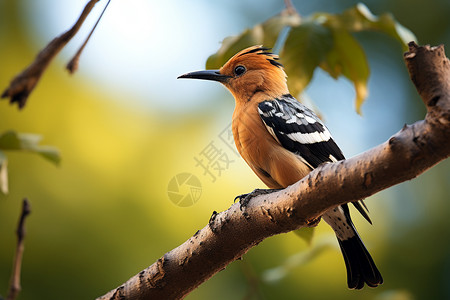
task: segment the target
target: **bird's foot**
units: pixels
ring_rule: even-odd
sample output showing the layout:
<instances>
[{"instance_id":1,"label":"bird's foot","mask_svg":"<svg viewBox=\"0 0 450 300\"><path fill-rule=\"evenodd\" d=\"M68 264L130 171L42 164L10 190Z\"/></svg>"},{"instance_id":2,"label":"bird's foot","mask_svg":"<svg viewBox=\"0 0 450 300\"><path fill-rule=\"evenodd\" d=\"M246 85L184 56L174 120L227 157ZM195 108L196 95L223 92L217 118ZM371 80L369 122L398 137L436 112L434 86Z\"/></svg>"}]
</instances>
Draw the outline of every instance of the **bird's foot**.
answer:
<instances>
[{"instance_id":1,"label":"bird's foot","mask_svg":"<svg viewBox=\"0 0 450 300\"><path fill-rule=\"evenodd\" d=\"M208 223L210 224L214 222L218 213L215 211L214 210L210 218Z\"/></svg>"},{"instance_id":2,"label":"bird's foot","mask_svg":"<svg viewBox=\"0 0 450 300\"><path fill-rule=\"evenodd\" d=\"M246 207L251 199L257 196L262 195L269 194L277 191L281 189L256 189L251 192L246 194L242 194L235 197L234 201L235 203L237 199L239 199L240 207L241 211L242 209L242 208Z\"/></svg>"}]
</instances>

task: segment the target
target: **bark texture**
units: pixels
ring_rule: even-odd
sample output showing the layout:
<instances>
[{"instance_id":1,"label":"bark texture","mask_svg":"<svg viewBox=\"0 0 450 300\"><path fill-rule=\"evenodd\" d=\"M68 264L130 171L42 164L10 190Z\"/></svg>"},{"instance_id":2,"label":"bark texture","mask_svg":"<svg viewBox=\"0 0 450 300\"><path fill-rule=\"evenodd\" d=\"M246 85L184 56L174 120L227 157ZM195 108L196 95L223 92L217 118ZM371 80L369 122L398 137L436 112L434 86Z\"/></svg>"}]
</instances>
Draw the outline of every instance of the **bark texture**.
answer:
<instances>
[{"instance_id":1,"label":"bark texture","mask_svg":"<svg viewBox=\"0 0 450 300\"><path fill-rule=\"evenodd\" d=\"M242 211L238 202L225 211L213 215L208 225L198 231L186 242L165 254L153 264L120 286L97 299L180 299L266 238L274 235L317 224L316 220L327 210L338 205L361 199L401 182L412 179L446 158L450 155L450 63L445 54L443 46L434 47L426 46L420 47L411 41L409 51L404 56L411 78L428 110L426 118L411 125L406 125L386 142L355 157L342 161L322 165L300 181L283 190L253 198Z\"/></svg>"}]
</instances>

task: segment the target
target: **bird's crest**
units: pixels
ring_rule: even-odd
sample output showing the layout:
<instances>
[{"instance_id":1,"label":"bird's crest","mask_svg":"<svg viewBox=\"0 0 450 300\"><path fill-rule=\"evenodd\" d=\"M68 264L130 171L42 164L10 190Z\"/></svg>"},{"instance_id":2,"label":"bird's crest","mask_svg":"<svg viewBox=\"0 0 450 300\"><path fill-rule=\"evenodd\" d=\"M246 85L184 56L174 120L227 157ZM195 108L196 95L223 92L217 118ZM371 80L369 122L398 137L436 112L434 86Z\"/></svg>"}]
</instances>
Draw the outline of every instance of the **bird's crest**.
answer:
<instances>
[{"instance_id":1,"label":"bird's crest","mask_svg":"<svg viewBox=\"0 0 450 300\"><path fill-rule=\"evenodd\" d=\"M236 55L231 59L240 57L245 55L254 53L254 54L258 55L262 55L266 56L267 61L268 61L273 65L279 68L283 68L282 64L278 62L279 58L277 54L270 52L271 48L264 47L261 45L255 45L257 46L252 46L241 51L236 54Z\"/></svg>"},{"instance_id":2,"label":"bird's crest","mask_svg":"<svg viewBox=\"0 0 450 300\"><path fill-rule=\"evenodd\" d=\"M277 55L269 51L270 49L261 45L257 45L245 49L237 53L231 58L218 70L207 70L187 73L178 78L192 78L217 81L222 83L231 91L237 102L247 102L258 97L271 98L275 98L289 93L286 81L286 75L282 64L277 61L279 59Z\"/></svg>"},{"instance_id":3,"label":"bird's crest","mask_svg":"<svg viewBox=\"0 0 450 300\"><path fill-rule=\"evenodd\" d=\"M237 101L247 101L258 93L263 92L265 97L270 96L276 97L284 94L289 93L286 83L286 74L282 65L277 60L279 59L277 55L269 51L270 49L261 45L257 45L244 49L236 54L220 69L220 73L230 78L224 85L230 90Z\"/></svg>"}]
</instances>

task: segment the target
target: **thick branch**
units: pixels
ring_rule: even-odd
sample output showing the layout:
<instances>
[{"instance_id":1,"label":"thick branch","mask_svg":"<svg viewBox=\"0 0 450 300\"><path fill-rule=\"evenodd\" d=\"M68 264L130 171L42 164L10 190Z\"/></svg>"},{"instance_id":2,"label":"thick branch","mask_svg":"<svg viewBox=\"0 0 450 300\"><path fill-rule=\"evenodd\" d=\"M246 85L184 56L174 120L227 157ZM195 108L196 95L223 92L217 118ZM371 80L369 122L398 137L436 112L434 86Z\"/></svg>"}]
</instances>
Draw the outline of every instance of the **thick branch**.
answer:
<instances>
[{"instance_id":1,"label":"thick branch","mask_svg":"<svg viewBox=\"0 0 450 300\"><path fill-rule=\"evenodd\" d=\"M450 64L444 53L443 47L419 47L411 42L409 52L405 54L405 60L412 79L428 109L426 119L405 127L386 142L362 154L347 160L323 165L295 184L278 192L253 198L243 212L237 204L232 205L228 210L213 216L208 225L198 231L182 245L165 254L152 265L138 274L116 289L97 299L177 299L182 298L195 288L244 254L251 248L270 236L307 226L329 209L338 205L361 199L401 182L414 178L450 155Z\"/></svg>"}]
</instances>

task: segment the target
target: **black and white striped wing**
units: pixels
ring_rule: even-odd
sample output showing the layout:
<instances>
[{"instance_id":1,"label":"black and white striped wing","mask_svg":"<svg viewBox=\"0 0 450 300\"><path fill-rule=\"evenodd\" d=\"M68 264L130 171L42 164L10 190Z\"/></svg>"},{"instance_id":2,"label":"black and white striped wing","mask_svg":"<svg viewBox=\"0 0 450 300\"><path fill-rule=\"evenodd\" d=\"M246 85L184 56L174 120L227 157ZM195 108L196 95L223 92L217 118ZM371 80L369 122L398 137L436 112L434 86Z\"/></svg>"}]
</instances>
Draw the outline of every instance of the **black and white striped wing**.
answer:
<instances>
[{"instance_id":1,"label":"black and white striped wing","mask_svg":"<svg viewBox=\"0 0 450 300\"><path fill-rule=\"evenodd\" d=\"M320 119L309 109L300 103L290 95L283 95L282 99L269 100L259 103L258 110L261 118L270 134L285 148L294 153L312 169L317 167L324 162L334 162L345 159L344 155L333 139L330 132ZM362 199L360 202L351 202L370 224L371 222L369 216L362 206L367 209ZM347 210L347 206L343 205Z\"/></svg>"},{"instance_id":2,"label":"black and white striped wing","mask_svg":"<svg viewBox=\"0 0 450 300\"><path fill-rule=\"evenodd\" d=\"M276 140L285 148L296 154L313 169L322 163L327 162L332 162L344 159L342 152L333 139L330 132L322 122L313 112L290 95L285 95L280 99L270 100L259 103L258 107L258 111L267 129Z\"/></svg>"}]
</instances>

